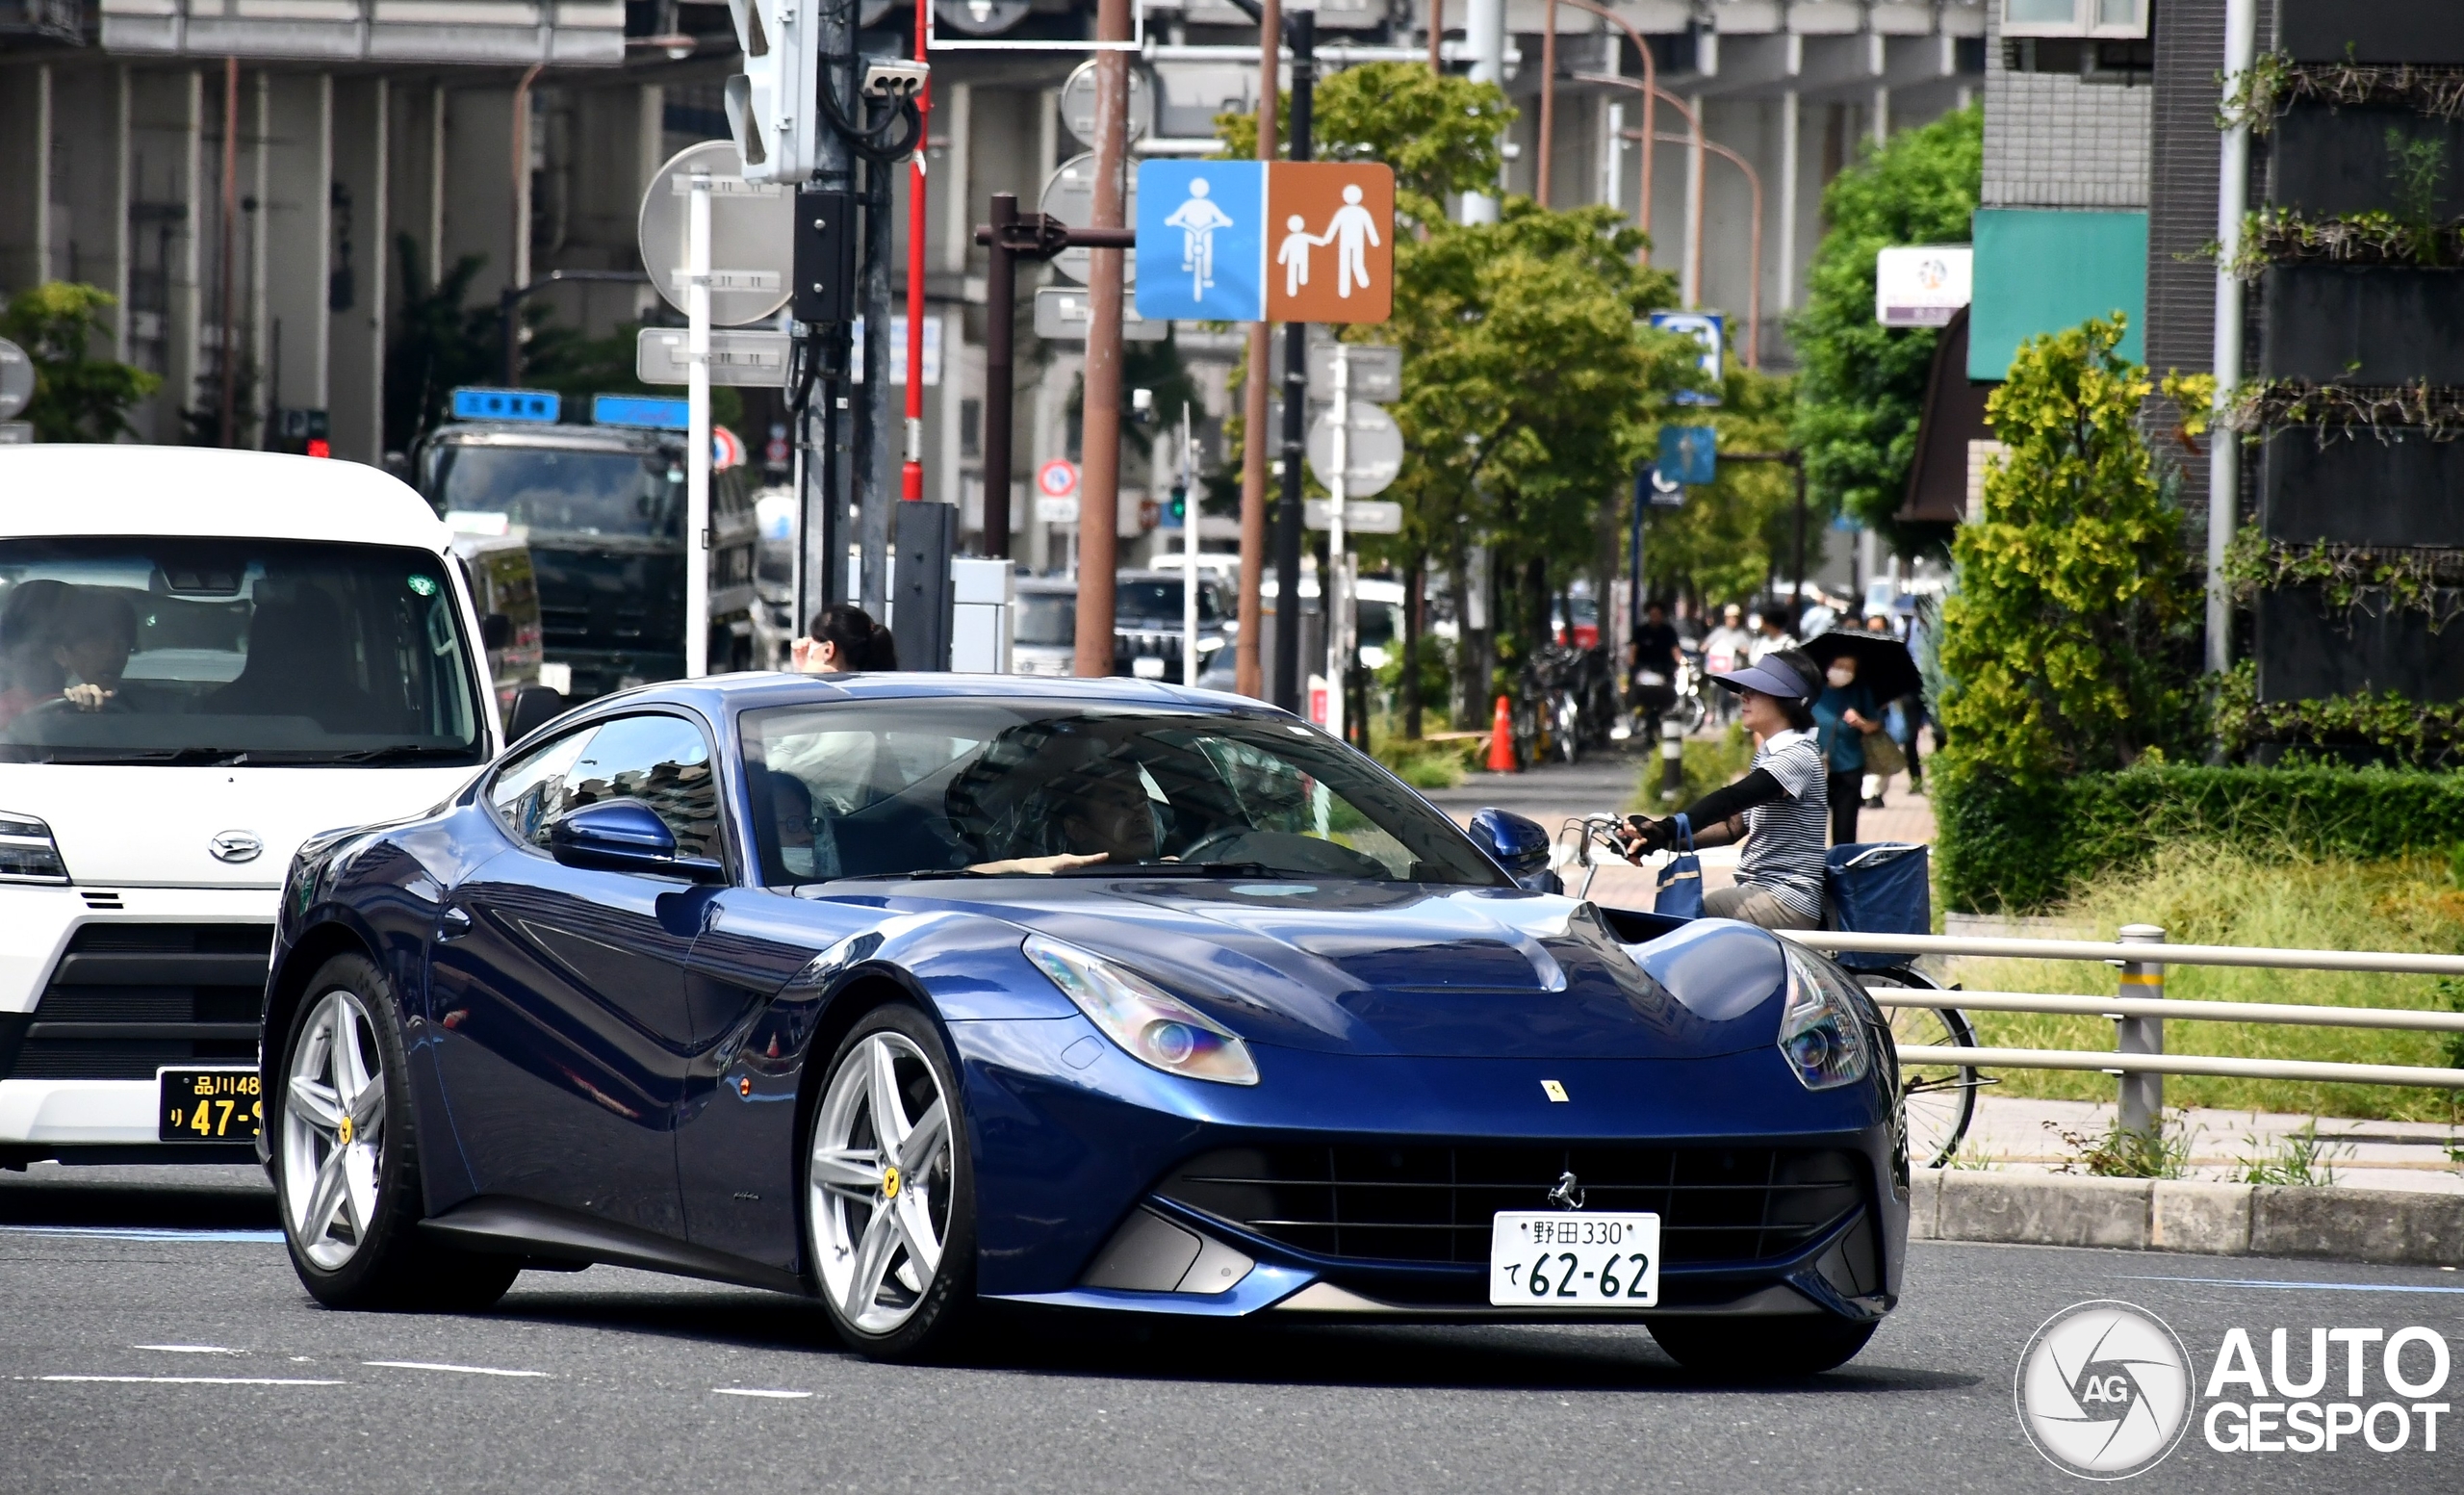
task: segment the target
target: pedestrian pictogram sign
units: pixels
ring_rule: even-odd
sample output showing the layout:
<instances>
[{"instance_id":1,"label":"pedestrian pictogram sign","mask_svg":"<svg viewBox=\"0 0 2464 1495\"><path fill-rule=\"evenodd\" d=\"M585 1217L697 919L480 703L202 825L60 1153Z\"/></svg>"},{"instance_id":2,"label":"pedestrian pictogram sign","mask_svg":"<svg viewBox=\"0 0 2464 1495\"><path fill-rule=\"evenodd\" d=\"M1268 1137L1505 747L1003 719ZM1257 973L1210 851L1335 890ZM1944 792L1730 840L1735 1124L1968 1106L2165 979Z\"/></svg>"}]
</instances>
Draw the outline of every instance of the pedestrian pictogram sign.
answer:
<instances>
[{"instance_id":1,"label":"pedestrian pictogram sign","mask_svg":"<svg viewBox=\"0 0 2464 1495\"><path fill-rule=\"evenodd\" d=\"M1045 497L1062 498L1074 494L1078 484L1078 472L1074 465L1065 459L1055 458L1047 461L1039 468L1037 479L1040 493Z\"/></svg>"},{"instance_id":2,"label":"pedestrian pictogram sign","mask_svg":"<svg viewBox=\"0 0 2464 1495\"><path fill-rule=\"evenodd\" d=\"M1138 194L1137 309L1142 319L1381 322L1391 317L1394 189L1392 170L1378 164L1150 161L1141 164Z\"/></svg>"}]
</instances>

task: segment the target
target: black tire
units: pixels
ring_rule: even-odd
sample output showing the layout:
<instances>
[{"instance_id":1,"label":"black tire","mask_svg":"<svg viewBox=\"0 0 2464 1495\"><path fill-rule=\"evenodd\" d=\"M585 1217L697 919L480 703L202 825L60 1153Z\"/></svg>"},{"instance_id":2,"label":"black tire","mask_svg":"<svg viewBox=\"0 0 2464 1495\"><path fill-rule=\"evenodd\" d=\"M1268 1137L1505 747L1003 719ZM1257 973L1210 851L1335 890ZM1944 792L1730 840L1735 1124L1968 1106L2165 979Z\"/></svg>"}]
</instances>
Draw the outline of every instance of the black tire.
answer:
<instances>
[{"instance_id":1,"label":"black tire","mask_svg":"<svg viewBox=\"0 0 2464 1495\"><path fill-rule=\"evenodd\" d=\"M1957 1156L1973 1118L1977 1089L1985 1082L1972 1066L1902 1066L1902 1119L1912 1169L1945 1168ZM1884 1009L1897 1045L1971 1048L1977 1045L1972 1024L1959 1009L1894 1006ZM1857 974L1858 981L1869 992L1898 990L1944 990L1911 966Z\"/></svg>"},{"instance_id":2,"label":"black tire","mask_svg":"<svg viewBox=\"0 0 2464 1495\"><path fill-rule=\"evenodd\" d=\"M1649 1327L1659 1347L1688 1371L1718 1378L1756 1379L1802 1377L1833 1370L1856 1356L1876 1332L1878 1322L1860 1323L1826 1315L1761 1318L1694 1318L1655 1321Z\"/></svg>"},{"instance_id":3,"label":"black tire","mask_svg":"<svg viewBox=\"0 0 2464 1495\"><path fill-rule=\"evenodd\" d=\"M808 1280L843 1343L860 1354L883 1361L912 1361L943 1355L963 1342L976 1308L976 1212L971 1152L960 1081L937 1029L920 1010L902 1002L890 1002L860 1017L834 1051L800 1135L799 1170ZM921 1070L928 1070L945 1113L946 1155L883 1195L877 1190L868 1199L818 1180L817 1151L834 1121L834 1102L844 1070L877 1040L886 1038L905 1055L898 1061L902 1099L919 1124L930 1110ZM834 1289L823 1262L831 1241L857 1227L854 1210L864 1209L866 1224L903 1188L912 1200L920 1184L927 1220L939 1230L939 1256L929 1276L914 1291L884 1275L870 1301L877 1309L881 1294L909 1300L890 1308L904 1317L893 1326L879 1327L860 1324ZM916 1263L912 1249L904 1249L903 1264L911 1272Z\"/></svg>"},{"instance_id":4,"label":"black tire","mask_svg":"<svg viewBox=\"0 0 2464 1495\"><path fill-rule=\"evenodd\" d=\"M356 954L336 956L320 968L289 1024L280 1050L267 1070L265 1121L286 1242L295 1269L310 1295L327 1307L351 1310L478 1310L500 1300L521 1271L520 1258L460 1251L424 1238L419 1230L424 1203L405 1054L393 1018L397 1010L387 980L371 962ZM347 992L358 1003L357 1042L376 1056L383 1084L381 1135L375 1149L373 1202L366 1227L345 1261L324 1264L312 1257L289 1174L296 1154L284 1144L294 1100L290 1082L295 1059L331 994Z\"/></svg>"}]
</instances>

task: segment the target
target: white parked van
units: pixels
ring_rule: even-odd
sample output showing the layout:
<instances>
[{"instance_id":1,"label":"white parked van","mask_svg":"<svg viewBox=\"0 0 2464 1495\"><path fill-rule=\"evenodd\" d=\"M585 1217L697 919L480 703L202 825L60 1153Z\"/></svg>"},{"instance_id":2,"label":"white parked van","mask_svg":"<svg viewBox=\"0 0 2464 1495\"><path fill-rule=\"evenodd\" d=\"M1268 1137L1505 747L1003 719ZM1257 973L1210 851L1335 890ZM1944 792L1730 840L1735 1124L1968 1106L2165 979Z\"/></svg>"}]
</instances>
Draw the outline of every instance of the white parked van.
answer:
<instances>
[{"instance_id":1,"label":"white parked van","mask_svg":"<svg viewBox=\"0 0 2464 1495\"><path fill-rule=\"evenodd\" d=\"M0 447L0 1167L54 1158L69 1161L252 1160L258 1031L277 894L295 845L315 832L414 812L443 800L502 746L482 642L506 625L478 615L446 527L410 488L368 466L277 454L137 445ZM554 698L520 705L546 715Z\"/></svg>"}]
</instances>

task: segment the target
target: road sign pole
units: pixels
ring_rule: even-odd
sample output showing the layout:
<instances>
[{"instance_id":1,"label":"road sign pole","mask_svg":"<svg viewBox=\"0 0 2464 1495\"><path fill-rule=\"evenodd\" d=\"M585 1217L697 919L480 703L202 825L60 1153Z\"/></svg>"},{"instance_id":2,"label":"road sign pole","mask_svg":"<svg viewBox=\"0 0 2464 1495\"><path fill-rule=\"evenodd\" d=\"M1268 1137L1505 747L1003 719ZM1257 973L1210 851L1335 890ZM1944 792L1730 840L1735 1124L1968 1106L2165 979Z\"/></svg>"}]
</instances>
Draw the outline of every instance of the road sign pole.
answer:
<instances>
[{"instance_id":1,"label":"road sign pole","mask_svg":"<svg viewBox=\"0 0 2464 1495\"><path fill-rule=\"evenodd\" d=\"M925 245L927 230L927 168L931 91L929 80L917 95L918 134L910 172L909 239L907 271L907 376L905 392L905 444L901 490L902 501L914 502L923 499L923 443L922 394L924 384ZM914 6L914 58L923 60L929 44L932 6L920 3Z\"/></svg>"},{"instance_id":2,"label":"road sign pole","mask_svg":"<svg viewBox=\"0 0 2464 1495\"><path fill-rule=\"evenodd\" d=\"M990 198L987 292L986 391L983 411L983 554L1001 559L1011 556L1010 477L1013 461L1014 377L1015 297L1015 259L1008 237L1018 219L1016 194L1002 192Z\"/></svg>"},{"instance_id":3,"label":"road sign pole","mask_svg":"<svg viewBox=\"0 0 2464 1495\"><path fill-rule=\"evenodd\" d=\"M1302 712L1304 686L1300 669L1303 618L1299 590L1303 530L1303 466L1306 437L1307 323L1295 322L1286 324L1284 395L1283 469L1276 521L1276 564L1277 585L1273 705L1296 713ZM1292 52L1289 159L1297 163L1312 159L1314 90L1314 12L1297 10L1286 18L1287 39ZM1270 94L1260 107L1272 109Z\"/></svg>"},{"instance_id":4,"label":"road sign pole","mask_svg":"<svg viewBox=\"0 0 2464 1495\"><path fill-rule=\"evenodd\" d=\"M1125 248L1098 248L1090 253L1090 321L1085 359L1079 522L1078 593L1074 671L1082 677L1106 677L1113 672L1122 376L1122 336ZM1116 230L1125 229L1128 86L1128 57L1121 51L1106 50L1097 57L1092 227ZM1098 40L1117 42L1130 39L1129 0L1098 0Z\"/></svg>"},{"instance_id":5,"label":"road sign pole","mask_svg":"<svg viewBox=\"0 0 2464 1495\"><path fill-rule=\"evenodd\" d=\"M708 562L709 489L712 451L709 382L711 185L707 171L698 169L691 178L686 237L687 361L688 365L687 508L684 675L690 680L706 674L708 654Z\"/></svg>"},{"instance_id":6,"label":"road sign pole","mask_svg":"<svg viewBox=\"0 0 2464 1495\"><path fill-rule=\"evenodd\" d=\"M1181 477L1183 497L1183 566L1184 576L1182 684L1194 686L1197 680L1199 658L1197 645L1198 599L1199 503L1195 480L1190 407L1186 400L1182 405L1181 433Z\"/></svg>"},{"instance_id":7,"label":"road sign pole","mask_svg":"<svg viewBox=\"0 0 2464 1495\"><path fill-rule=\"evenodd\" d=\"M1345 649L1350 601L1347 584L1345 509L1348 495L1348 470L1349 458L1348 423L1349 362L1346 345L1337 342L1332 361L1332 471L1326 477L1330 493L1328 534L1328 573L1321 589L1325 609L1327 705L1325 729L1340 740L1345 739L1345 714L1349 659Z\"/></svg>"}]
</instances>

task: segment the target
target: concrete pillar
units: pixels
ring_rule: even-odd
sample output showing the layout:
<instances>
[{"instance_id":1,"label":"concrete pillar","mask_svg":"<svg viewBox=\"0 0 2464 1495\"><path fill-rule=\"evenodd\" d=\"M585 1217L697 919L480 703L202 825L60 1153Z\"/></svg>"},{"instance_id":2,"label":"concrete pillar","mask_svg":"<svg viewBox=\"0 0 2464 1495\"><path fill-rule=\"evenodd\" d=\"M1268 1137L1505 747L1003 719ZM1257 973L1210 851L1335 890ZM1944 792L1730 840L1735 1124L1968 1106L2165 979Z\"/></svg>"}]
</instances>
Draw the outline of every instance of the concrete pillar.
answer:
<instances>
[{"instance_id":1,"label":"concrete pillar","mask_svg":"<svg viewBox=\"0 0 2464 1495\"><path fill-rule=\"evenodd\" d=\"M117 65L57 68L52 107L48 276L96 286L115 297L116 305L103 313L105 339L90 350L97 355L124 356L127 324L127 69Z\"/></svg>"},{"instance_id":2,"label":"concrete pillar","mask_svg":"<svg viewBox=\"0 0 2464 1495\"><path fill-rule=\"evenodd\" d=\"M0 90L0 159L13 163L12 169L0 172L0 292L11 293L53 278L49 260L52 210L49 165L52 147L52 65L45 64L10 69Z\"/></svg>"},{"instance_id":3,"label":"concrete pillar","mask_svg":"<svg viewBox=\"0 0 2464 1495\"><path fill-rule=\"evenodd\" d=\"M390 182L391 88L382 76L335 81L332 97L332 260L328 274L330 329L328 389L332 449L335 457L373 464L382 458L386 286L391 275Z\"/></svg>"},{"instance_id":4,"label":"concrete pillar","mask_svg":"<svg viewBox=\"0 0 2464 1495\"><path fill-rule=\"evenodd\" d=\"M183 438L182 413L195 404L202 369L199 342L202 312L200 240L208 225L210 205L203 171L204 91L202 75L192 67L167 71L140 70L129 74L129 272L126 310L127 360L165 378L157 394L129 414L142 440L167 444Z\"/></svg>"},{"instance_id":5,"label":"concrete pillar","mask_svg":"<svg viewBox=\"0 0 2464 1495\"><path fill-rule=\"evenodd\" d=\"M254 368L253 400L239 423L244 427L254 424L257 444L263 446L268 433L264 422L274 403L275 346L269 300L270 231L268 209L270 193L270 154L271 76L260 71L242 78L239 173L242 193L241 247L245 310L241 340Z\"/></svg>"},{"instance_id":6,"label":"concrete pillar","mask_svg":"<svg viewBox=\"0 0 2464 1495\"><path fill-rule=\"evenodd\" d=\"M267 398L269 409L330 410L329 338L333 232L334 148L332 119L334 83L331 74L284 72L260 74L266 135L259 156L262 239L259 260L264 269L264 336L269 349Z\"/></svg>"},{"instance_id":7,"label":"concrete pillar","mask_svg":"<svg viewBox=\"0 0 2464 1495\"><path fill-rule=\"evenodd\" d=\"M1793 89L1783 94L1780 102L1781 142L1780 179L1777 199L1777 250L1773 261L1779 268L1776 304L1783 314L1795 309L1798 279L1798 203L1801 172L1800 154L1802 122L1799 94Z\"/></svg>"},{"instance_id":8,"label":"concrete pillar","mask_svg":"<svg viewBox=\"0 0 2464 1495\"><path fill-rule=\"evenodd\" d=\"M494 293L510 282L514 210L511 176L512 87L506 86L454 90L446 95L441 273L468 256L480 256L484 266L473 283L474 300L493 299Z\"/></svg>"},{"instance_id":9,"label":"concrete pillar","mask_svg":"<svg viewBox=\"0 0 2464 1495\"><path fill-rule=\"evenodd\" d=\"M1887 142L1890 130L1890 89L1886 86L1879 86L1873 90L1871 112L1872 143L1878 149Z\"/></svg>"}]
</instances>

